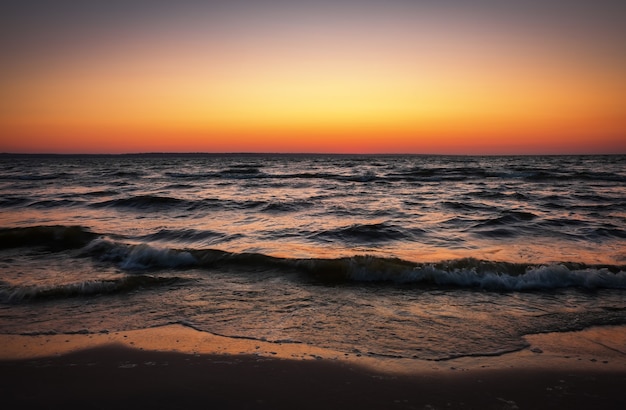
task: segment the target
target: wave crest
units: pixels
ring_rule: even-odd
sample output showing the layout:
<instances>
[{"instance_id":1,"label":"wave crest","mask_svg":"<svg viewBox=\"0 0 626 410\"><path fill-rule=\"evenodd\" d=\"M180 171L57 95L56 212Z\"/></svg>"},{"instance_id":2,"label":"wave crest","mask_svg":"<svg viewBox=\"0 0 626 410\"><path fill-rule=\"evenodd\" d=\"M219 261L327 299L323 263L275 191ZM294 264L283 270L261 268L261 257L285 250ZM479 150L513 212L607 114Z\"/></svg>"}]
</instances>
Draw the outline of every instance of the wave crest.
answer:
<instances>
[{"instance_id":1,"label":"wave crest","mask_svg":"<svg viewBox=\"0 0 626 410\"><path fill-rule=\"evenodd\" d=\"M37 226L17 228L10 228L0 229L0 249L6 249L20 247L36 247L41 246L53 251L81 248L98 236L87 228L79 226L64 226L57 225L53 226Z\"/></svg>"},{"instance_id":2,"label":"wave crest","mask_svg":"<svg viewBox=\"0 0 626 410\"><path fill-rule=\"evenodd\" d=\"M419 263L400 259L363 255L332 259L314 258L281 258L259 253L241 253L212 249L178 249L152 246L146 243L131 244L103 238L85 228L77 226L37 226L25 228L0 229L0 249L24 246L44 246L54 250L81 248L78 257L89 257L105 263L112 263L124 270L135 271L169 269L209 269L231 267L254 271L272 270L279 274L299 273L305 277L322 283L385 282L418 286L447 286L502 291L527 291L547 289L572 288L597 289L601 288L626 289L626 266L606 265L590 265L568 262L557 262L550 264L517 263L481 260L469 258L427 263ZM365 241L371 236L380 236L382 230L390 234L385 240L394 240L394 234L404 234L385 224L351 226L331 233L336 236L347 235L363 236ZM157 236L169 237L205 235L212 236L213 232L189 231L160 231Z\"/></svg>"},{"instance_id":3,"label":"wave crest","mask_svg":"<svg viewBox=\"0 0 626 410\"><path fill-rule=\"evenodd\" d=\"M99 208L105 207L122 208L131 208L143 210L151 210L149 209L161 210L176 207L186 203L184 200L167 196L147 195L139 195L127 198L110 200L93 204L92 206Z\"/></svg>"},{"instance_id":4,"label":"wave crest","mask_svg":"<svg viewBox=\"0 0 626 410\"><path fill-rule=\"evenodd\" d=\"M358 242L359 243L375 243L406 239L412 237L413 233L406 229L389 223L384 222L373 224L356 224L329 230L322 231L313 235L312 238L320 240L324 242L340 241L350 243Z\"/></svg>"},{"instance_id":5,"label":"wave crest","mask_svg":"<svg viewBox=\"0 0 626 410\"><path fill-rule=\"evenodd\" d=\"M499 291L526 291L565 288L597 289L602 288L626 289L626 268L622 266L602 265L590 265L563 262L544 265L489 261L467 258L431 263L418 263L395 258L386 258L364 255L333 259L312 258L308 259L280 258L258 253L234 253L213 249L191 250L162 249L143 244L137 245L126 245L104 240L96 240L86 248L87 252L101 260L115 262L121 269L132 270L185 268L213 269L223 267L231 267L255 270L271 270L302 273L307 278L323 283L389 282L398 284L471 288Z\"/></svg>"},{"instance_id":6,"label":"wave crest","mask_svg":"<svg viewBox=\"0 0 626 410\"><path fill-rule=\"evenodd\" d=\"M83 255L95 257L102 261L112 262L117 263L120 268L127 270L140 270L164 268L173 268L197 265L197 260L187 251L171 249L163 249L150 246L146 244L133 245L121 244L104 239L98 239L90 243L83 251Z\"/></svg>"},{"instance_id":7,"label":"wave crest","mask_svg":"<svg viewBox=\"0 0 626 410\"><path fill-rule=\"evenodd\" d=\"M130 292L139 289L151 288L163 286L168 286L183 281L183 279L176 277L157 277L146 275L134 275L122 277L118 279L102 280L93 280L75 283L53 286L39 286L17 287L5 286L0 289L0 301L4 303L17 303L34 300L38 300L61 299L102 294L114 294Z\"/></svg>"},{"instance_id":8,"label":"wave crest","mask_svg":"<svg viewBox=\"0 0 626 410\"><path fill-rule=\"evenodd\" d=\"M437 285L504 291L526 291L568 288L598 289L603 288L626 289L626 272L622 271L614 273L607 268L600 268L586 267L582 269L570 269L563 264L554 264L531 267L527 267L523 274L513 274L506 269L502 272L496 271L477 272L473 269L464 269L446 270L438 269L434 264L415 269L407 278L409 282L422 283L431 283Z\"/></svg>"},{"instance_id":9,"label":"wave crest","mask_svg":"<svg viewBox=\"0 0 626 410\"><path fill-rule=\"evenodd\" d=\"M300 268L305 270L319 280L326 282L389 282L399 284L475 288L494 291L527 291L571 288L598 289L602 288L617 289L626 289L626 268L614 266L588 266L583 264L559 263L544 265L535 265L501 262L483 261L471 258L433 263L415 263L399 259L368 256L355 256L353 257L330 260L319 259L303 260L294 263Z\"/></svg>"}]
</instances>

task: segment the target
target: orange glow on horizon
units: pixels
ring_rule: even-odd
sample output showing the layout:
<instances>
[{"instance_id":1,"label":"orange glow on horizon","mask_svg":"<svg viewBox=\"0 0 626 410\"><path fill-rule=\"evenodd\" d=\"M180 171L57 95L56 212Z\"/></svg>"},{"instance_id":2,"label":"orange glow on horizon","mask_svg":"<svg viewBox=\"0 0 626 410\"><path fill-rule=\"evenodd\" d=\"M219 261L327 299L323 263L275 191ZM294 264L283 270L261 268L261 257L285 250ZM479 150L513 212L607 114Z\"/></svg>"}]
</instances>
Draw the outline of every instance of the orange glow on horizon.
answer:
<instances>
[{"instance_id":1,"label":"orange glow on horizon","mask_svg":"<svg viewBox=\"0 0 626 410\"><path fill-rule=\"evenodd\" d=\"M248 20L208 29L188 29L195 22L189 16L169 27L156 24L142 28L141 36L128 29L129 42L119 34L94 49L82 46L71 52L59 51L47 65L26 62L0 74L0 152L56 152L103 153L175 151L238 152L478 153L626 153L626 62L572 44L548 43L520 30L453 18L441 23L442 15L418 15L418 21L392 14L379 22L373 15L356 21L324 20L324 29L317 29L315 17L301 24Z\"/></svg>"}]
</instances>

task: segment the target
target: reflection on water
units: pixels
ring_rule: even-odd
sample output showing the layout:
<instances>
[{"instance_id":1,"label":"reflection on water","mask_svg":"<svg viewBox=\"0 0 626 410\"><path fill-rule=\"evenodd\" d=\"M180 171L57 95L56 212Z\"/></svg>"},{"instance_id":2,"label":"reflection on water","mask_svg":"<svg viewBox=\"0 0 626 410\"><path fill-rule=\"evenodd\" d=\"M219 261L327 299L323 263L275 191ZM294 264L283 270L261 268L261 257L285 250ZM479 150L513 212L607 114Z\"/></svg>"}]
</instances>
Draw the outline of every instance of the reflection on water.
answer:
<instances>
[{"instance_id":1,"label":"reflection on water","mask_svg":"<svg viewBox=\"0 0 626 410\"><path fill-rule=\"evenodd\" d=\"M596 157L280 156L214 156L3 157L0 177L2 224L0 231L0 331L4 333L98 333L151 327L177 323L215 334L286 343L304 343L350 353L439 360L462 355L496 354L525 347L524 333L580 329L594 325L626 323L626 213L626 157Z\"/></svg>"},{"instance_id":2,"label":"reflection on water","mask_svg":"<svg viewBox=\"0 0 626 410\"><path fill-rule=\"evenodd\" d=\"M236 252L255 252L284 257L335 257L370 254L422 262L464 257L515 262L542 262L567 261L616 264L624 262L626 160L622 157L468 157L234 156L148 158L123 157L9 158L1 175L3 226L28 226L49 224L86 226L96 233L125 236L130 241L152 235L152 240L166 247L213 248ZM159 235L163 230L182 234ZM201 233L216 233L213 237ZM200 233L194 237L187 232Z\"/></svg>"}]
</instances>

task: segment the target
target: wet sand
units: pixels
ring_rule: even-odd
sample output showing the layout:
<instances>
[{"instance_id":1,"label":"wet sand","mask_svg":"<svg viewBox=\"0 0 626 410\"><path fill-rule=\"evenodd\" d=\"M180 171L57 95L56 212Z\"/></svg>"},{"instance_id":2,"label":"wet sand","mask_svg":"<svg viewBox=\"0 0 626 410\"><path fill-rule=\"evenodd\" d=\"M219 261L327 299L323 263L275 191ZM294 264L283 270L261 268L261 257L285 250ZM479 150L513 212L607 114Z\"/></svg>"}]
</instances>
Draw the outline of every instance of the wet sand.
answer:
<instances>
[{"instance_id":1,"label":"wet sand","mask_svg":"<svg viewBox=\"0 0 626 410\"><path fill-rule=\"evenodd\" d=\"M256 409L331 408L399 409L468 408L491 409L584 408L626 409L626 327L595 328L579 332L527 336L530 347L522 351L489 357L463 358L441 362L394 360L342 354L301 345L268 343L249 340L223 338L180 326L98 335L79 334L69 335L1 336L0 393L9 408L194 408L252 408Z\"/></svg>"}]
</instances>

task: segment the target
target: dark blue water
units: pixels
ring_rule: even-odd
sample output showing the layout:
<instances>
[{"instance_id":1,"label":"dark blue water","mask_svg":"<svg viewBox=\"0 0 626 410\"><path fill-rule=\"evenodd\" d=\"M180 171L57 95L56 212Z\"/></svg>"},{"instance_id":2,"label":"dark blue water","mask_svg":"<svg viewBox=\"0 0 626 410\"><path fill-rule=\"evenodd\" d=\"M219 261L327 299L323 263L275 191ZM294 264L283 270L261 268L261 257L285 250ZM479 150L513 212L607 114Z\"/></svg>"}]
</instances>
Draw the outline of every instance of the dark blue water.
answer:
<instances>
[{"instance_id":1,"label":"dark blue water","mask_svg":"<svg viewBox=\"0 0 626 410\"><path fill-rule=\"evenodd\" d=\"M203 331L230 336L308 344L384 356L433 359L504 352L524 348L523 334L539 332L573 330L595 325L626 323L626 156L517 157L218 155L140 155L136 156L10 156L0 157L0 332L10 334L93 332L125 330L180 322Z\"/></svg>"}]
</instances>

